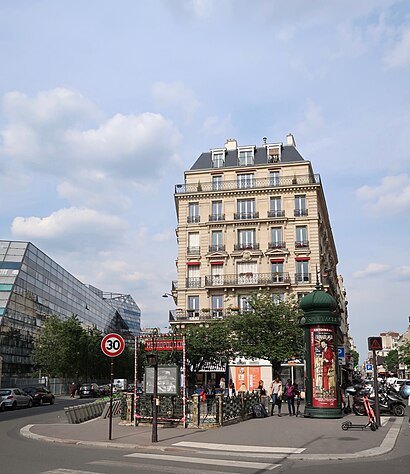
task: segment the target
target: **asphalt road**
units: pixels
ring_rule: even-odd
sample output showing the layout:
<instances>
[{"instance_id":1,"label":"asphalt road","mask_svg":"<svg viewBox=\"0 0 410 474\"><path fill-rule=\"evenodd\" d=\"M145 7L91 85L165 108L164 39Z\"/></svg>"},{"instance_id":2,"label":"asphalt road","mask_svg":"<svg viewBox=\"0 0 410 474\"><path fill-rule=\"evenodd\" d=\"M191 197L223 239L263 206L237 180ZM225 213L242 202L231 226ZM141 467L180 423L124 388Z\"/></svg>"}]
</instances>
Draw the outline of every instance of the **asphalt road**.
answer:
<instances>
[{"instance_id":1,"label":"asphalt road","mask_svg":"<svg viewBox=\"0 0 410 474\"><path fill-rule=\"evenodd\" d=\"M65 422L64 406L88 402L88 400L77 400L57 399L55 405L22 409L0 413L0 472L11 474L93 474L169 473L196 473L200 472L215 473L241 473L258 474L271 471L298 474L342 474L359 472L377 474L408 474L410 470L410 429L405 420L394 450L385 456L366 458L353 463L341 460L336 462L306 462L276 459L272 460L267 455L261 454L256 455L236 453L163 452L149 449L137 452L114 449L99 449L48 443L28 439L19 435L20 428L28 424Z\"/></svg>"}]
</instances>

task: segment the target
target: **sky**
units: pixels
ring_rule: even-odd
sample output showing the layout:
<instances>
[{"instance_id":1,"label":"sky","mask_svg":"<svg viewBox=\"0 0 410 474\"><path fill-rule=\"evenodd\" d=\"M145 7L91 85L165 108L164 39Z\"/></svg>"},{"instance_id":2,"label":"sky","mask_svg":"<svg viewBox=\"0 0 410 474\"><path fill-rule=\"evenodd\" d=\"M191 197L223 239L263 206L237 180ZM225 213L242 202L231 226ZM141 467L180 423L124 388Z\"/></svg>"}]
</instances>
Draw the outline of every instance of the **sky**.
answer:
<instances>
[{"instance_id":1,"label":"sky","mask_svg":"<svg viewBox=\"0 0 410 474\"><path fill-rule=\"evenodd\" d=\"M1 0L0 13L0 239L29 240L82 281L112 292L130 293L142 309L142 327L168 327L168 310L175 308L171 299L162 298L176 278L176 217L173 194L175 184L183 183L183 174L203 152L223 146L227 138L237 138L239 145L261 145L264 136L271 142L286 142L286 134L293 133L299 151L321 176L339 258L338 271L343 276L348 302L350 331L363 361L367 351L367 338L388 330L403 333L409 324L410 256L408 238L410 231L410 3L405 0L308 0L86 0Z\"/></svg>"}]
</instances>

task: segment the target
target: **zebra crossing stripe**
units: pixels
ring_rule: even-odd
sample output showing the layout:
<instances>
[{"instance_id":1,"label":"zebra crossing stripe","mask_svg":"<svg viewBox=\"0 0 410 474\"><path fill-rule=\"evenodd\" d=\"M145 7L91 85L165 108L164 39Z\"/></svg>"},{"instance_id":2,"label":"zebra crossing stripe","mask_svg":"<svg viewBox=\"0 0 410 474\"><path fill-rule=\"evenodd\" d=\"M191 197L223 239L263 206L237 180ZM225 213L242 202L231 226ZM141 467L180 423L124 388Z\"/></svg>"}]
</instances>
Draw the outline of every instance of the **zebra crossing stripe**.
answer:
<instances>
[{"instance_id":1,"label":"zebra crossing stripe","mask_svg":"<svg viewBox=\"0 0 410 474\"><path fill-rule=\"evenodd\" d=\"M74 470L72 469L59 468L57 469L50 470L46 471L44 471L40 474L103 474L105 473L100 473L93 471Z\"/></svg>"},{"instance_id":2,"label":"zebra crossing stripe","mask_svg":"<svg viewBox=\"0 0 410 474\"><path fill-rule=\"evenodd\" d=\"M218 459L217 460L183 456L178 456L162 454L155 454L133 453L124 456L134 458L155 460L173 462L209 465L215 466L217 464L218 467L223 466L227 467L244 468L257 469L272 470L280 466L280 464L265 463L259 462L234 461L230 460Z\"/></svg>"},{"instance_id":3,"label":"zebra crossing stripe","mask_svg":"<svg viewBox=\"0 0 410 474\"><path fill-rule=\"evenodd\" d=\"M221 444L213 443L191 442L181 441L183 442L174 443L173 446L183 447L187 447L203 449L215 450L222 451L245 452L259 453L268 454L299 454L303 452L306 448L275 447L267 446L257 446L237 445Z\"/></svg>"}]
</instances>

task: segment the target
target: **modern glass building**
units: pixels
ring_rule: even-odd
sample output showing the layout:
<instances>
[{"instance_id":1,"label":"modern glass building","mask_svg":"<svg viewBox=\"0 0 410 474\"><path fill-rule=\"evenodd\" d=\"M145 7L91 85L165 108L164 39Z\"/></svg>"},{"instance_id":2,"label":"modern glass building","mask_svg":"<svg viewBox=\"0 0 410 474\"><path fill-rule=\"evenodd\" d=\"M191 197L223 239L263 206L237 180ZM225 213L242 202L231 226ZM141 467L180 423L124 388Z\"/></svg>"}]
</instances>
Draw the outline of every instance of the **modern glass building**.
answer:
<instances>
[{"instance_id":1,"label":"modern glass building","mask_svg":"<svg viewBox=\"0 0 410 474\"><path fill-rule=\"evenodd\" d=\"M0 240L0 355L3 359L3 376L29 375L32 371L31 354L34 342L39 333L44 322L49 315L57 315L63 319L76 315L85 327L95 326L104 333L113 331L121 334L130 343L140 332L141 311L131 295L124 295L116 293L106 293L90 285L85 285L49 257L30 242L6 241Z\"/></svg>"}]
</instances>

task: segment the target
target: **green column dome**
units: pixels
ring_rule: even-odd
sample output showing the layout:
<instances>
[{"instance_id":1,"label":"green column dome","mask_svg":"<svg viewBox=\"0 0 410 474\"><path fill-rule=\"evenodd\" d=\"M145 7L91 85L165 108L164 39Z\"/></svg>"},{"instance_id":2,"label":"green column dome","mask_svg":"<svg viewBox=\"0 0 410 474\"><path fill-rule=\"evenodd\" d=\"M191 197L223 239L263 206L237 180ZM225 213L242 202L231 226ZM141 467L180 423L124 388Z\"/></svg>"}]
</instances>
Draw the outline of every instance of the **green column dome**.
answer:
<instances>
[{"instance_id":1,"label":"green column dome","mask_svg":"<svg viewBox=\"0 0 410 474\"><path fill-rule=\"evenodd\" d=\"M315 290L310 293L301 299L299 305L300 309L302 309L304 313L309 312L334 312L338 306L336 300L328 293L324 291L320 290Z\"/></svg>"}]
</instances>

